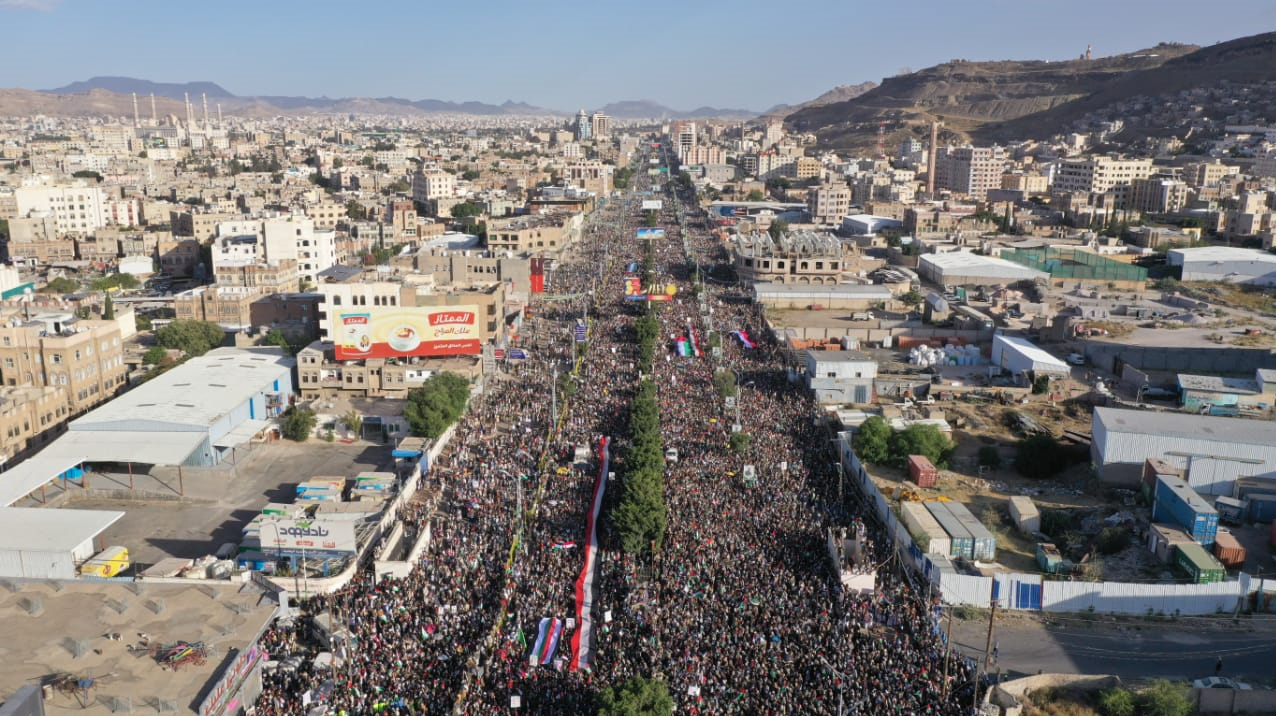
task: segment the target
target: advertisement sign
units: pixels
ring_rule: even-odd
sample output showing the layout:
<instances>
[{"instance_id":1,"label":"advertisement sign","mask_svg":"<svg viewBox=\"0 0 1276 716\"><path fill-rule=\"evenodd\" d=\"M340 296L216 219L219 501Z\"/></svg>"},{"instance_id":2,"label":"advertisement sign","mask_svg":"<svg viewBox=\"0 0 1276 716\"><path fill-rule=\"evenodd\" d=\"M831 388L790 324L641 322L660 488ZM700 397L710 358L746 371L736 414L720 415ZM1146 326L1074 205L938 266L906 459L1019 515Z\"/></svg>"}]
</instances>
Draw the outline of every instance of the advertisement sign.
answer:
<instances>
[{"instance_id":1,"label":"advertisement sign","mask_svg":"<svg viewBox=\"0 0 1276 716\"><path fill-rule=\"evenodd\" d=\"M317 551L338 552L355 552L357 547L353 521L332 521L304 519L275 519L262 522L259 535L262 551L272 553L276 550L283 552Z\"/></svg>"},{"instance_id":2,"label":"advertisement sign","mask_svg":"<svg viewBox=\"0 0 1276 716\"><path fill-rule=\"evenodd\" d=\"M666 234L664 228L642 228L637 229L636 236L637 240L644 240L661 239L665 238Z\"/></svg>"},{"instance_id":3,"label":"advertisement sign","mask_svg":"<svg viewBox=\"0 0 1276 716\"><path fill-rule=\"evenodd\" d=\"M426 356L479 355L481 351L478 308L473 305L383 309L338 313L335 317L334 353L337 360Z\"/></svg>"},{"instance_id":4,"label":"advertisement sign","mask_svg":"<svg viewBox=\"0 0 1276 716\"><path fill-rule=\"evenodd\" d=\"M659 211L663 209L663 204L662 200L643 200L641 207L643 211L652 210Z\"/></svg>"}]
</instances>

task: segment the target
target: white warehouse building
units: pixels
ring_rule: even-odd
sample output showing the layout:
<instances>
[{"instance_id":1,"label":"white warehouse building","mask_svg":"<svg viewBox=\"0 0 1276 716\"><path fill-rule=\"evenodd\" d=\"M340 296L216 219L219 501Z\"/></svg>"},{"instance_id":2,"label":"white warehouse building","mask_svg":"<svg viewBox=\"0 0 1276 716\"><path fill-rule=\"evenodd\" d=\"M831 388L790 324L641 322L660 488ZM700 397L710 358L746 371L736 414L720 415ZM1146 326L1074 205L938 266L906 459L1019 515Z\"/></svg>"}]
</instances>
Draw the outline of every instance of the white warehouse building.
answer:
<instances>
[{"instance_id":1,"label":"white warehouse building","mask_svg":"<svg viewBox=\"0 0 1276 716\"><path fill-rule=\"evenodd\" d=\"M1007 285L1026 280L1032 281L1049 279L1049 274L1004 259L961 251L948 253L926 254L919 257L918 272L922 277L936 284L949 287L976 285Z\"/></svg>"},{"instance_id":2,"label":"white warehouse building","mask_svg":"<svg viewBox=\"0 0 1276 716\"><path fill-rule=\"evenodd\" d=\"M1022 338L999 334L994 336L991 351L992 363L1014 376L1018 380L1022 377L1043 375L1066 376L1070 374L1070 369L1067 364L1029 341Z\"/></svg>"},{"instance_id":3,"label":"white warehouse building","mask_svg":"<svg viewBox=\"0 0 1276 716\"><path fill-rule=\"evenodd\" d=\"M1206 247L1171 249L1166 256L1168 265L1181 268L1181 281L1215 281L1261 285L1276 285L1276 255L1257 249L1247 249L1236 247L1210 246Z\"/></svg>"},{"instance_id":4,"label":"white warehouse building","mask_svg":"<svg viewBox=\"0 0 1276 716\"><path fill-rule=\"evenodd\" d=\"M1231 496L1236 478L1252 476L1276 478L1276 423L1269 421L1099 407L1093 411L1091 455L1101 481L1137 485L1145 461L1149 458L1161 459L1187 471L1188 484L1200 494Z\"/></svg>"},{"instance_id":5,"label":"white warehouse building","mask_svg":"<svg viewBox=\"0 0 1276 716\"><path fill-rule=\"evenodd\" d=\"M124 512L113 511L2 507L0 511L0 578L45 579L74 579L79 564L89 559L105 545L96 544L101 533L124 516Z\"/></svg>"}]
</instances>

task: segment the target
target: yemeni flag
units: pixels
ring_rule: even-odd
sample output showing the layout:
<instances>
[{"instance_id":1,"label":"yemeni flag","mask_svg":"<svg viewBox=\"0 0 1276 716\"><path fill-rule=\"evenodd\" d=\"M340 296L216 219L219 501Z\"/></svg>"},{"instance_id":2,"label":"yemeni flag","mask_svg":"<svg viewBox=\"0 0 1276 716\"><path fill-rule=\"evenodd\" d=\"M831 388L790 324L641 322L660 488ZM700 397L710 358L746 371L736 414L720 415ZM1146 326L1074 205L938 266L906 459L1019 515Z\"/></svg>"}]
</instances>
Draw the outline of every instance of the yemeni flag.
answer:
<instances>
[{"instance_id":1,"label":"yemeni flag","mask_svg":"<svg viewBox=\"0 0 1276 716\"><path fill-rule=\"evenodd\" d=\"M699 358L701 355L701 350L699 346L699 342L694 328L691 324L690 318L688 320L688 334L690 347L694 356Z\"/></svg>"},{"instance_id":2,"label":"yemeni flag","mask_svg":"<svg viewBox=\"0 0 1276 716\"><path fill-rule=\"evenodd\" d=\"M554 620L549 618L542 618L539 623L538 634L529 657L529 663L536 665L540 663L540 658L548 640L551 627Z\"/></svg>"},{"instance_id":3,"label":"yemeni flag","mask_svg":"<svg viewBox=\"0 0 1276 716\"><path fill-rule=\"evenodd\" d=\"M564 627L564 621L556 618L552 620L552 625L549 630L549 636L540 655L540 663L547 666L552 660L561 638Z\"/></svg>"}]
</instances>

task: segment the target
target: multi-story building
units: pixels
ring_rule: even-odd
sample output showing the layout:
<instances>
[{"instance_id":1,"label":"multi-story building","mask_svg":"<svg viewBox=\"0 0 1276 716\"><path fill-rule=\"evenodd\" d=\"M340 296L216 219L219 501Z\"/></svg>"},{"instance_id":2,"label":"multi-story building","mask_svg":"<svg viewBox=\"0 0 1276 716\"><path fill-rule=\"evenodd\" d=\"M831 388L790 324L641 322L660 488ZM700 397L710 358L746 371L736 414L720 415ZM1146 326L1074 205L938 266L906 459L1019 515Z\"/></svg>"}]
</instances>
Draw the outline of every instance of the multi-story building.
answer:
<instances>
[{"instance_id":1,"label":"multi-story building","mask_svg":"<svg viewBox=\"0 0 1276 716\"><path fill-rule=\"evenodd\" d=\"M815 188L810 191L807 198L808 208L812 222L819 224L834 225L839 224L844 216L848 214L850 209L852 194L851 188L844 183L826 184Z\"/></svg>"},{"instance_id":2,"label":"multi-story building","mask_svg":"<svg viewBox=\"0 0 1276 716\"><path fill-rule=\"evenodd\" d=\"M316 283L320 273L337 263L336 233L331 229L316 229L313 220L299 216L266 219L262 223L262 233L266 260L271 262L292 260L296 262L300 277L310 283Z\"/></svg>"},{"instance_id":3,"label":"multi-story building","mask_svg":"<svg viewBox=\"0 0 1276 716\"><path fill-rule=\"evenodd\" d=\"M108 223L106 196L100 188L87 186L82 182L68 186L22 186L15 189L14 194L18 216L23 217L46 212L55 219L58 235L72 234L87 235Z\"/></svg>"},{"instance_id":4,"label":"multi-story building","mask_svg":"<svg viewBox=\"0 0 1276 716\"><path fill-rule=\"evenodd\" d=\"M454 197L456 192L456 180L454 175L437 168L423 166L412 176L412 197L414 201L425 204L442 199Z\"/></svg>"},{"instance_id":5,"label":"multi-story building","mask_svg":"<svg viewBox=\"0 0 1276 716\"><path fill-rule=\"evenodd\" d=\"M194 320L215 322L225 330L233 332L247 329L252 326L252 305L262 294L261 288L241 286L202 286L178 294L174 299L175 319L180 320Z\"/></svg>"},{"instance_id":6,"label":"multi-story building","mask_svg":"<svg viewBox=\"0 0 1276 716\"><path fill-rule=\"evenodd\" d=\"M1125 209L1146 213L1166 213L1179 211L1186 206L1189 198L1189 189L1186 183L1178 179L1166 177L1151 177L1132 180Z\"/></svg>"},{"instance_id":7,"label":"multi-story building","mask_svg":"<svg viewBox=\"0 0 1276 716\"><path fill-rule=\"evenodd\" d=\"M505 252L521 253L555 251L577 240L583 221L583 214L545 214L534 216L524 216L508 219L491 220L486 224L488 249L494 253Z\"/></svg>"},{"instance_id":8,"label":"multi-story building","mask_svg":"<svg viewBox=\"0 0 1276 716\"><path fill-rule=\"evenodd\" d=\"M606 139L610 138L611 132L611 117L600 111L596 111L590 117L590 121L592 136L596 139Z\"/></svg>"},{"instance_id":9,"label":"multi-story building","mask_svg":"<svg viewBox=\"0 0 1276 716\"><path fill-rule=\"evenodd\" d=\"M949 147L936 153L936 190L945 190L975 198L984 198L989 190L999 188L1006 163L1006 154L1002 147L965 147Z\"/></svg>"},{"instance_id":10,"label":"multi-story building","mask_svg":"<svg viewBox=\"0 0 1276 716\"><path fill-rule=\"evenodd\" d=\"M425 248L412 256L414 272L432 276L435 286L464 286L502 282L506 283L511 293L527 293L530 286L530 258L499 255L487 252Z\"/></svg>"},{"instance_id":11,"label":"multi-story building","mask_svg":"<svg viewBox=\"0 0 1276 716\"><path fill-rule=\"evenodd\" d=\"M300 276L297 261L284 259L279 261L261 261L249 263L245 262L224 264L220 267L214 267L214 276L217 284L224 286L235 286L258 287L268 293L287 293L298 292L300 285Z\"/></svg>"},{"instance_id":12,"label":"multi-story building","mask_svg":"<svg viewBox=\"0 0 1276 716\"><path fill-rule=\"evenodd\" d=\"M807 231L786 233L775 239L765 232L737 235L732 245L733 261L737 275L745 282L767 282L779 284L816 285L835 285L846 266L848 248L834 235Z\"/></svg>"},{"instance_id":13,"label":"multi-story building","mask_svg":"<svg viewBox=\"0 0 1276 716\"><path fill-rule=\"evenodd\" d=\"M794 163L794 176L799 181L804 181L819 177L822 173L824 168L822 163L816 158L803 156L796 159Z\"/></svg>"},{"instance_id":14,"label":"multi-story building","mask_svg":"<svg viewBox=\"0 0 1276 716\"><path fill-rule=\"evenodd\" d=\"M563 177L565 181L602 196L610 193L612 188L612 178L614 167L596 160L572 161L564 167Z\"/></svg>"},{"instance_id":15,"label":"multi-story building","mask_svg":"<svg viewBox=\"0 0 1276 716\"><path fill-rule=\"evenodd\" d=\"M65 387L59 386L10 386L0 387L0 464L38 450L63 431L70 414Z\"/></svg>"},{"instance_id":16,"label":"multi-story building","mask_svg":"<svg viewBox=\"0 0 1276 716\"><path fill-rule=\"evenodd\" d=\"M1060 160L1055 170L1053 186L1055 191L1090 193L1104 193L1119 187L1128 187L1134 180L1150 177L1153 171L1151 158L1125 158L1099 155L1090 157Z\"/></svg>"},{"instance_id":17,"label":"multi-story building","mask_svg":"<svg viewBox=\"0 0 1276 716\"><path fill-rule=\"evenodd\" d=\"M322 201L318 203L308 205L304 208L305 216L313 221L315 229L335 229L339 223L344 223L347 219L347 209L345 205L329 201Z\"/></svg>"},{"instance_id":18,"label":"multi-story building","mask_svg":"<svg viewBox=\"0 0 1276 716\"><path fill-rule=\"evenodd\" d=\"M1002 175L1000 188L1004 190L1021 192L1026 196L1038 195L1047 193L1049 188L1049 178L1043 175L1017 172Z\"/></svg>"},{"instance_id":19,"label":"multi-story building","mask_svg":"<svg viewBox=\"0 0 1276 716\"><path fill-rule=\"evenodd\" d=\"M406 242L415 242L418 238L418 215L413 201L391 201L387 208L387 222L392 230L395 243Z\"/></svg>"},{"instance_id":20,"label":"multi-story building","mask_svg":"<svg viewBox=\"0 0 1276 716\"><path fill-rule=\"evenodd\" d=\"M1240 171L1238 166L1223 164L1219 159L1207 162L1195 162L1185 165L1182 169L1182 177L1184 182L1190 186L1196 188L1210 187L1219 184L1224 177L1238 175Z\"/></svg>"},{"instance_id":21,"label":"multi-story building","mask_svg":"<svg viewBox=\"0 0 1276 716\"><path fill-rule=\"evenodd\" d=\"M192 238L176 238L170 236L159 239L156 250L161 272L171 276L184 277L192 276L200 262L200 242Z\"/></svg>"},{"instance_id":22,"label":"multi-story building","mask_svg":"<svg viewBox=\"0 0 1276 716\"><path fill-rule=\"evenodd\" d=\"M574 125L574 138L578 141L584 141L592 138L593 127L588 113L582 109L576 114Z\"/></svg>"},{"instance_id":23,"label":"multi-story building","mask_svg":"<svg viewBox=\"0 0 1276 716\"><path fill-rule=\"evenodd\" d=\"M110 398L125 385L126 379L120 324L114 320L77 319L73 313L60 314L39 314L26 321L15 315L10 322L0 326L0 374L6 386L59 386L66 390L67 404L71 416L75 416Z\"/></svg>"},{"instance_id":24,"label":"multi-story building","mask_svg":"<svg viewBox=\"0 0 1276 716\"><path fill-rule=\"evenodd\" d=\"M206 241L218 236L218 224L237 218L237 215L229 213L204 213L185 210L187 211L171 211L169 217L170 227L174 236L192 237L200 241Z\"/></svg>"},{"instance_id":25,"label":"multi-story building","mask_svg":"<svg viewBox=\"0 0 1276 716\"><path fill-rule=\"evenodd\" d=\"M692 121L680 121L673 124L672 133L674 148L680 159L686 156L687 152L697 145L697 130L696 123Z\"/></svg>"}]
</instances>

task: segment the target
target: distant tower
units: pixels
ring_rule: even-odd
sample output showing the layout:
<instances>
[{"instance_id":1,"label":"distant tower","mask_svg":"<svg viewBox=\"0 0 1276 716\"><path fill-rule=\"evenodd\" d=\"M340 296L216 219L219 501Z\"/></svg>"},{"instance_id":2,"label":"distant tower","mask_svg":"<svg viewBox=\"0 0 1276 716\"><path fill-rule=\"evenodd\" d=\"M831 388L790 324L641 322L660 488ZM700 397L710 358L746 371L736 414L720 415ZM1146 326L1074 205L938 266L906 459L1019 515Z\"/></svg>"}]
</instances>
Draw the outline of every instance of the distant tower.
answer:
<instances>
[{"instance_id":1,"label":"distant tower","mask_svg":"<svg viewBox=\"0 0 1276 716\"><path fill-rule=\"evenodd\" d=\"M160 126L159 125L155 99L154 93L150 93L150 101L152 113L152 125L156 127Z\"/></svg>"},{"instance_id":2,"label":"distant tower","mask_svg":"<svg viewBox=\"0 0 1276 716\"><path fill-rule=\"evenodd\" d=\"M202 93L203 112L204 116L204 131L208 132L210 128L210 119L206 93Z\"/></svg>"},{"instance_id":3,"label":"distant tower","mask_svg":"<svg viewBox=\"0 0 1276 716\"><path fill-rule=\"evenodd\" d=\"M136 93L132 93L133 117L133 125L135 129L140 127L140 120L138 104Z\"/></svg>"},{"instance_id":4,"label":"distant tower","mask_svg":"<svg viewBox=\"0 0 1276 716\"><path fill-rule=\"evenodd\" d=\"M189 132L194 126L194 120L193 109L189 97L189 93L184 93L184 100L186 113L187 131Z\"/></svg>"},{"instance_id":5,"label":"distant tower","mask_svg":"<svg viewBox=\"0 0 1276 716\"><path fill-rule=\"evenodd\" d=\"M1092 58L1092 45L1088 44L1083 58L1087 61L1090 61Z\"/></svg>"},{"instance_id":6,"label":"distant tower","mask_svg":"<svg viewBox=\"0 0 1276 716\"><path fill-rule=\"evenodd\" d=\"M216 106L218 118L218 126L219 130L223 125L222 108L219 102Z\"/></svg>"},{"instance_id":7,"label":"distant tower","mask_svg":"<svg viewBox=\"0 0 1276 716\"><path fill-rule=\"evenodd\" d=\"M927 191L929 196L933 198L935 190L937 146L938 140L938 131L939 123L936 121L932 121L930 131L930 142L928 150L927 165Z\"/></svg>"}]
</instances>

